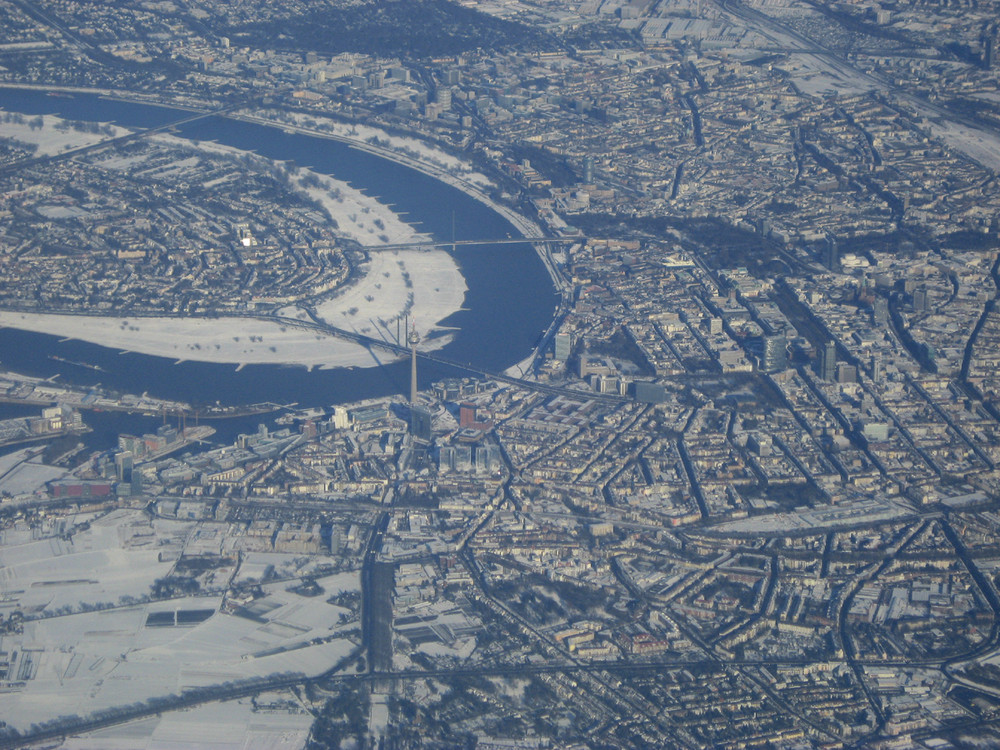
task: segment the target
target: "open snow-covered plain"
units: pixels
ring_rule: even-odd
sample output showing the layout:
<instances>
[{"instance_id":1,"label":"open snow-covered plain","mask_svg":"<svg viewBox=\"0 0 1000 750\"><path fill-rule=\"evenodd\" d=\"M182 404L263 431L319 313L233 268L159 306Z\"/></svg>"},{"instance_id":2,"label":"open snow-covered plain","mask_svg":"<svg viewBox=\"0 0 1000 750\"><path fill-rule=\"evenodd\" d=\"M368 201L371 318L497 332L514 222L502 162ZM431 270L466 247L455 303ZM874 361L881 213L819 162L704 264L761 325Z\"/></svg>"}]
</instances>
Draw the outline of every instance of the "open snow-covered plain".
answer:
<instances>
[{"instance_id":1,"label":"open snow-covered plain","mask_svg":"<svg viewBox=\"0 0 1000 750\"><path fill-rule=\"evenodd\" d=\"M67 737L57 750L188 750L193 747L209 747L213 750L298 750L305 746L313 719L312 715L294 705L294 696L289 692L285 694L275 694L276 703L259 709L260 700L245 699L200 705L193 708L162 714L78 736Z\"/></svg>"},{"instance_id":2,"label":"open snow-covered plain","mask_svg":"<svg viewBox=\"0 0 1000 750\"><path fill-rule=\"evenodd\" d=\"M50 529L51 535L12 534L0 549L0 611L7 620L16 610L24 615L23 632L0 635L0 648L10 659L5 691L0 694L0 716L20 731L66 716L88 716L110 709L180 695L186 691L284 675L314 676L333 668L355 650L357 626L347 609L327 601L328 596L360 589L357 573L342 573L316 578L327 597L307 597L287 590L293 583L265 584L250 607L226 605L230 580L241 580L238 556L223 557L196 595L159 599L149 597L154 582L170 576L187 548L212 523L152 519L141 510L118 510L100 517L82 516L73 528ZM256 552L248 556L247 581L259 580L261 573L270 569L293 577L322 563L325 558ZM240 535L238 527L222 541L224 547Z\"/></svg>"},{"instance_id":3,"label":"open snow-covered plain","mask_svg":"<svg viewBox=\"0 0 1000 750\"><path fill-rule=\"evenodd\" d=\"M373 367L392 359L392 355L317 331L298 328L258 318L240 317L199 318L187 317L121 317L69 315L0 311L0 325L87 341L115 349L168 358L239 365L260 364L286 364L313 367ZM440 348L450 340L446 328L438 324L462 307L467 286L452 257L442 251L408 250L372 251L357 280L315 308L318 314L330 325L396 343L396 323L408 315L410 324L420 333L422 351ZM304 311L293 308L281 311L288 317L306 319Z\"/></svg>"},{"instance_id":4,"label":"open snow-covered plain","mask_svg":"<svg viewBox=\"0 0 1000 750\"><path fill-rule=\"evenodd\" d=\"M0 119L3 125L3 138L18 142L36 146L35 156L51 156L83 147L128 134L128 129L102 122L94 133L73 127L70 121L51 115L39 115L35 116L21 115L18 122L18 113L10 113L0 108Z\"/></svg>"}]
</instances>

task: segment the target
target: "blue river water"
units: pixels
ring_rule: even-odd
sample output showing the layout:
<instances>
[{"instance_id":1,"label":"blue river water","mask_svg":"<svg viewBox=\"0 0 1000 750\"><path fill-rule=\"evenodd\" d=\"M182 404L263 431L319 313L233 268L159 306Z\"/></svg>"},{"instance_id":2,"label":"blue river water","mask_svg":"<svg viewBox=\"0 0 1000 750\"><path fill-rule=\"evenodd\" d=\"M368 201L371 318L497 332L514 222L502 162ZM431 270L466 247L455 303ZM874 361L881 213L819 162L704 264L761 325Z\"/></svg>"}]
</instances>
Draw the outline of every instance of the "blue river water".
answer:
<instances>
[{"instance_id":1,"label":"blue river water","mask_svg":"<svg viewBox=\"0 0 1000 750\"><path fill-rule=\"evenodd\" d=\"M63 382L182 400L197 404L246 404L267 401L317 407L408 392L409 362L397 362L377 368L317 370L286 366L258 365L237 369L232 365L191 362L127 353L79 341L10 329L0 329L0 368L43 377L58 375ZM410 168L339 142L219 117L209 117L178 127L179 136L216 142L313 169L340 179L394 207L421 230L441 240L451 239L453 216L456 239L496 239L520 235L506 219L462 191ZM451 342L438 353L443 357L497 372L527 357L552 318L557 302L555 290L540 259L529 244L460 246L454 254L468 287L463 309L444 322L459 329ZM188 114L179 110L102 98L96 95L49 96L43 92L0 88L0 108L30 114L54 114L73 120L110 121L125 127L146 128L177 121ZM421 389L439 378L464 374L453 368L425 363L418 368ZM54 358L98 366L102 371L78 366Z\"/></svg>"}]
</instances>

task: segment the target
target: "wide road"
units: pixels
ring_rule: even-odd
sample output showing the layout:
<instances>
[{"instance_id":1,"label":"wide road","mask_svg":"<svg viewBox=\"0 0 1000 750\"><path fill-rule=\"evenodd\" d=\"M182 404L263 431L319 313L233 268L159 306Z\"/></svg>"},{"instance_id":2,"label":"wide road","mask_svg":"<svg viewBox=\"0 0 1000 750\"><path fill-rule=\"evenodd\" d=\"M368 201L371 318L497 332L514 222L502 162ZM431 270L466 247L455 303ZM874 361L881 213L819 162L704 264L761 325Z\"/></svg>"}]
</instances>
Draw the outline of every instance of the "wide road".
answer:
<instances>
[{"instance_id":1,"label":"wide road","mask_svg":"<svg viewBox=\"0 0 1000 750\"><path fill-rule=\"evenodd\" d=\"M385 511L373 528L364 557L361 574L362 600L361 612L362 628L362 646L366 654L368 673L390 670L392 665L392 593L394 582L394 566L390 563L380 563L377 559L391 515Z\"/></svg>"}]
</instances>

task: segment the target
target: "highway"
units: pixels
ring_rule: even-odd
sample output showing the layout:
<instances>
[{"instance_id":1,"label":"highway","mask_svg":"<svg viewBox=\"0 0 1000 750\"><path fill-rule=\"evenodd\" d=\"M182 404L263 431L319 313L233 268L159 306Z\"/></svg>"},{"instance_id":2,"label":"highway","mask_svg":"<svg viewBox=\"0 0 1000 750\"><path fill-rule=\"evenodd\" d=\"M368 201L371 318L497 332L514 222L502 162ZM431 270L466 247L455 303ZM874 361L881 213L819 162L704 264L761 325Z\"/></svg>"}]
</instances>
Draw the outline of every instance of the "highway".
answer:
<instances>
[{"instance_id":1,"label":"highway","mask_svg":"<svg viewBox=\"0 0 1000 750\"><path fill-rule=\"evenodd\" d=\"M391 517L389 512L383 512L372 531L364 557L361 573L362 601L361 609L362 633L362 647L367 659L367 668L369 673L391 669L392 659L392 597L394 581L394 565L390 563L380 563L377 558Z\"/></svg>"}]
</instances>

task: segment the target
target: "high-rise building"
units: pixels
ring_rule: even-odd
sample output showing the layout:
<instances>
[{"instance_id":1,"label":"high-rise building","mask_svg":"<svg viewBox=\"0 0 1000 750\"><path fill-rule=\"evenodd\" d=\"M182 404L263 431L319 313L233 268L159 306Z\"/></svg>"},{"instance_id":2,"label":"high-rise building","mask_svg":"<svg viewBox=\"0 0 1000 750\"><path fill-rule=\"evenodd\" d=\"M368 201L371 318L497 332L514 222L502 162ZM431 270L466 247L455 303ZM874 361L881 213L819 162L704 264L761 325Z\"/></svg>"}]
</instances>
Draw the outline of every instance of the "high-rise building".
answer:
<instances>
[{"instance_id":1,"label":"high-rise building","mask_svg":"<svg viewBox=\"0 0 1000 750\"><path fill-rule=\"evenodd\" d=\"M833 382L836 377L836 366L837 362L836 349L836 342L830 338L819 352L818 373L821 378L828 382Z\"/></svg>"},{"instance_id":2,"label":"high-rise building","mask_svg":"<svg viewBox=\"0 0 1000 750\"><path fill-rule=\"evenodd\" d=\"M764 337L764 345L762 359L762 368L765 372L770 373L781 371L787 369L787 338L782 334L770 335Z\"/></svg>"},{"instance_id":3,"label":"high-rise building","mask_svg":"<svg viewBox=\"0 0 1000 750\"><path fill-rule=\"evenodd\" d=\"M832 235L827 234L824 252L824 259L823 264L829 270L834 271L838 271L840 266L839 250L836 238Z\"/></svg>"},{"instance_id":4,"label":"high-rise building","mask_svg":"<svg viewBox=\"0 0 1000 750\"><path fill-rule=\"evenodd\" d=\"M330 421L333 428L338 429L347 429L350 425L350 420L347 409L343 407L335 407Z\"/></svg>"},{"instance_id":5,"label":"high-rise building","mask_svg":"<svg viewBox=\"0 0 1000 750\"><path fill-rule=\"evenodd\" d=\"M441 446L439 453L439 473L445 473L456 470L456 449L451 446Z\"/></svg>"},{"instance_id":6,"label":"high-rise building","mask_svg":"<svg viewBox=\"0 0 1000 750\"><path fill-rule=\"evenodd\" d=\"M133 479L134 456L131 452L125 451L114 454L115 458L116 476L119 481L126 483L131 483Z\"/></svg>"},{"instance_id":7,"label":"high-rise building","mask_svg":"<svg viewBox=\"0 0 1000 750\"><path fill-rule=\"evenodd\" d=\"M554 358L558 361L564 362L569 359L572 347L572 338L570 334L565 332L561 333L556 333L554 339Z\"/></svg>"},{"instance_id":8,"label":"high-rise building","mask_svg":"<svg viewBox=\"0 0 1000 750\"><path fill-rule=\"evenodd\" d=\"M856 367L845 362L839 362L836 367L836 382L844 384L857 382L857 369Z\"/></svg>"},{"instance_id":9,"label":"high-rise building","mask_svg":"<svg viewBox=\"0 0 1000 750\"><path fill-rule=\"evenodd\" d=\"M594 166L595 164L593 156L585 156L583 160L583 183L587 185L592 185L594 182Z\"/></svg>"},{"instance_id":10,"label":"high-rise building","mask_svg":"<svg viewBox=\"0 0 1000 750\"><path fill-rule=\"evenodd\" d=\"M430 444L432 437L432 417L429 411L421 407L415 406L411 406L410 415L410 433L416 439Z\"/></svg>"},{"instance_id":11,"label":"high-rise building","mask_svg":"<svg viewBox=\"0 0 1000 750\"><path fill-rule=\"evenodd\" d=\"M499 469L500 465L500 453L499 448L495 445L479 445L475 447L474 456L474 471L478 474L490 473Z\"/></svg>"},{"instance_id":12,"label":"high-rise building","mask_svg":"<svg viewBox=\"0 0 1000 750\"><path fill-rule=\"evenodd\" d=\"M882 296L877 296L873 303L873 314L874 320L877 325L883 326L887 324L889 319L888 299Z\"/></svg>"}]
</instances>

